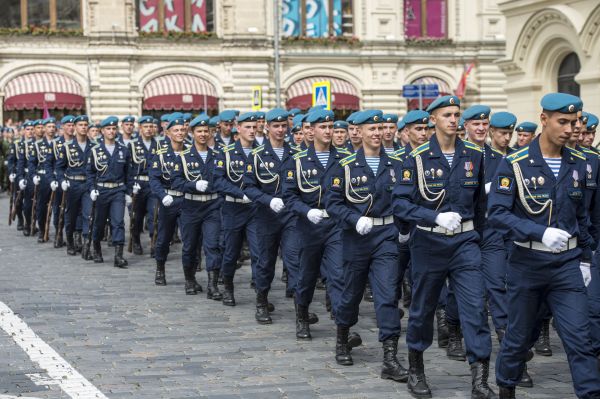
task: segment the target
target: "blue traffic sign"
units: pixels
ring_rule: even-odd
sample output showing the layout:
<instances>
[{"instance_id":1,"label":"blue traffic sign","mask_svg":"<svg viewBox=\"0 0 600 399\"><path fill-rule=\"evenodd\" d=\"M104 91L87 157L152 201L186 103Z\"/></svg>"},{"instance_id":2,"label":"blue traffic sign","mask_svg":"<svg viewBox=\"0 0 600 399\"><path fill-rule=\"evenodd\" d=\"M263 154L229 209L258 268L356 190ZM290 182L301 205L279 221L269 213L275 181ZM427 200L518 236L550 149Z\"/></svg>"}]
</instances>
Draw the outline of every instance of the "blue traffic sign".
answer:
<instances>
[{"instance_id":1,"label":"blue traffic sign","mask_svg":"<svg viewBox=\"0 0 600 399\"><path fill-rule=\"evenodd\" d=\"M437 84L420 84L416 85L403 85L403 97L408 98L435 98L439 96L439 89Z\"/></svg>"}]
</instances>

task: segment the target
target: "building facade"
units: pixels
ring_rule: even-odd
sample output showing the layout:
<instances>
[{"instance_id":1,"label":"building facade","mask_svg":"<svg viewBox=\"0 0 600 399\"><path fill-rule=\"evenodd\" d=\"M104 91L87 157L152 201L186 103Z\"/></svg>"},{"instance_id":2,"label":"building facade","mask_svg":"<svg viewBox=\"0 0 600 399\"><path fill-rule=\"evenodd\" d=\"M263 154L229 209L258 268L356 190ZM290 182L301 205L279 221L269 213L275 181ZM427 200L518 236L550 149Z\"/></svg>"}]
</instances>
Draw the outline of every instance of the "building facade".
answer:
<instances>
[{"instance_id":1,"label":"building facade","mask_svg":"<svg viewBox=\"0 0 600 399\"><path fill-rule=\"evenodd\" d=\"M90 114L95 120L111 115L158 113L180 110L216 112L225 108L250 110L258 91L263 109L279 105L306 108L310 105L312 82L330 80L333 107L340 117L359 108L378 108L400 114L420 105L418 101L403 98L403 84L436 84L440 93L454 93L469 65L472 69L466 80L464 99L466 103L486 103L498 110L508 108L504 87L506 80L496 61L505 58L505 20L495 0L286 0L8 0L8 12L0 18L0 108L3 120L10 118L40 117L42 109L47 108L55 115L76 110ZM273 37L278 30L281 37L278 48Z\"/></svg>"}]
</instances>

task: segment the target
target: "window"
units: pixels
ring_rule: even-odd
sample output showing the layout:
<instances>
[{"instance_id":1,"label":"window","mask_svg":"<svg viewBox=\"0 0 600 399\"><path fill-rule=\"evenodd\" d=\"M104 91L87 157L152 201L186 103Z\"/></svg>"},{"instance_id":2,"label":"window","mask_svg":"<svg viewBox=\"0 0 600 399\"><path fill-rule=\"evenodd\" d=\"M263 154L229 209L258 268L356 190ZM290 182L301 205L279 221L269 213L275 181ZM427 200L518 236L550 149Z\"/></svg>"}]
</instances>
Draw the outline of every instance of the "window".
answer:
<instances>
[{"instance_id":1,"label":"window","mask_svg":"<svg viewBox=\"0 0 600 399\"><path fill-rule=\"evenodd\" d=\"M283 36L292 37L301 36L313 38L335 36L353 36L353 7L352 0L283 0L283 26L282 28Z\"/></svg>"},{"instance_id":2,"label":"window","mask_svg":"<svg viewBox=\"0 0 600 399\"><path fill-rule=\"evenodd\" d=\"M47 27L51 29L81 29L81 0L3 0L3 6L2 13L0 13L0 27L11 28L25 28L29 26L42 27ZM4 7L5 2L9 3Z\"/></svg>"},{"instance_id":3,"label":"window","mask_svg":"<svg viewBox=\"0 0 600 399\"><path fill-rule=\"evenodd\" d=\"M404 0L404 19L405 37L410 38L443 38L447 37L447 0Z\"/></svg>"},{"instance_id":4,"label":"window","mask_svg":"<svg viewBox=\"0 0 600 399\"><path fill-rule=\"evenodd\" d=\"M195 33L210 32L214 31L214 0L138 0L138 26L140 31L149 33L154 32L190 32Z\"/></svg>"},{"instance_id":5,"label":"window","mask_svg":"<svg viewBox=\"0 0 600 399\"><path fill-rule=\"evenodd\" d=\"M558 92L571 94L576 96L580 96L580 85L575 80L575 76L579 73L581 65L577 54L573 52L569 54L564 58L559 67L557 83L558 83Z\"/></svg>"}]
</instances>

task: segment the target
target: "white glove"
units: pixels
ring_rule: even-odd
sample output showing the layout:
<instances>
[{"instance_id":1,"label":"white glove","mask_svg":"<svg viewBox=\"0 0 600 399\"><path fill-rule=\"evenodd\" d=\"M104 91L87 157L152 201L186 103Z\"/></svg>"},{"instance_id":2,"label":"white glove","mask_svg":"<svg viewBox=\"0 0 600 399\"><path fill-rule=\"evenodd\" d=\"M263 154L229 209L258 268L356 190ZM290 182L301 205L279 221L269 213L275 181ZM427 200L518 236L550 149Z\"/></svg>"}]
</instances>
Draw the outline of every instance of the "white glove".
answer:
<instances>
[{"instance_id":1,"label":"white glove","mask_svg":"<svg viewBox=\"0 0 600 399\"><path fill-rule=\"evenodd\" d=\"M368 234L371 230L373 226L373 222L371 218L369 218L364 216L359 218L356 225L356 230L360 235L364 235Z\"/></svg>"},{"instance_id":2,"label":"white glove","mask_svg":"<svg viewBox=\"0 0 600 399\"><path fill-rule=\"evenodd\" d=\"M585 262L581 262L580 264L580 268L585 286L587 287L590 283L592 279L592 277L590 267L590 263Z\"/></svg>"},{"instance_id":3,"label":"white glove","mask_svg":"<svg viewBox=\"0 0 600 399\"><path fill-rule=\"evenodd\" d=\"M11 183L15 183L14 182L16 178L16 174L15 173L11 173L9 176L9 180Z\"/></svg>"},{"instance_id":4,"label":"white glove","mask_svg":"<svg viewBox=\"0 0 600 399\"><path fill-rule=\"evenodd\" d=\"M323 218L323 214L322 210L316 209L310 209L307 214L307 218L314 224L316 224L320 223Z\"/></svg>"},{"instance_id":5,"label":"white glove","mask_svg":"<svg viewBox=\"0 0 600 399\"><path fill-rule=\"evenodd\" d=\"M166 195L162 200L162 204L166 207L167 207L171 206L174 200L172 196L170 195Z\"/></svg>"},{"instance_id":6,"label":"white glove","mask_svg":"<svg viewBox=\"0 0 600 399\"><path fill-rule=\"evenodd\" d=\"M456 230L460 225L462 218L459 213L453 212L446 212L438 214L434 222L441 227L446 229L452 231Z\"/></svg>"},{"instance_id":7,"label":"white glove","mask_svg":"<svg viewBox=\"0 0 600 399\"><path fill-rule=\"evenodd\" d=\"M401 244L408 242L408 241L410 237L410 233L408 233L405 235L404 235L401 233L399 233L398 239Z\"/></svg>"},{"instance_id":8,"label":"white glove","mask_svg":"<svg viewBox=\"0 0 600 399\"><path fill-rule=\"evenodd\" d=\"M134 183L132 191L133 191L133 194L137 194L141 188L141 187L138 183Z\"/></svg>"},{"instance_id":9,"label":"white glove","mask_svg":"<svg viewBox=\"0 0 600 399\"><path fill-rule=\"evenodd\" d=\"M99 196L99 191L97 190L92 190L90 193L90 197L92 201L96 201Z\"/></svg>"},{"instance_id":10,"label":"white glove","mask_svg":"<svg viewBox=\"0 0 600 399\"><path fill-rule=\"evenodd\" d=\"M66 180L63 180L61 183L61 187L63 191L67 191L70 186L70 182Z\"/></svg>"},{"instance_id":11,"label":"white glove","mask_svg":"<svg viewBox=\"0 0 600 399\"><path fill-rule=\"evenodd\" d=\"M19 182L19 186L20 190L24 190L26 188L27 184L26 180L22 179Z\"/></svg>"},{"instance_id":12,"label":"white glove","mask_svg":"<svg viewBox=\"0 0 600 399\"><path fill-rule=\"evenodd\" d=\"M196 185L196 190L200 192L205 192L208 187L208 181L204 180L200 180L196 182L195 187Z\"/></svg>"},{"instance_id":13,"label":"white glove","mask_svg":"<svg viewBox=\"0 0 600 399\"><path fill-rule=\"evenodd\" d=\"M53 181L50 183L50 187L52 191L56 191L59 185L57 181Z\"/></svg>"},{"instance_id":14,"label":"white glove","mask_svg":"<svg viewBox=\"0 0 600 399\"><path fill-rule=\"evenodd\" d=\"M35 175L32 179L33 182L36 186L40 184L41 178L39 176Z\"/></svg>"},{"instance_id":15,"label":"white glove","mask_svg":"<svg viewBox=\"0 0 600 399\"><path fill-rule=\"evenodd\" d=\"M281 212L284 208L285 206L283 201L279 198L273 198L270 202L270 208L276 213L277 213Z\"/></svg>"},{"instance_id":16,"label":"white glove","mask_svg":"<svg viewBox=\"0 0 600 399\"><path fill-rule=\"evenodd\" d=\"M245 194L242 199L243 203L250 203L251 201Z\"/></svg>"},{"instance_id":17,"label":"white glove","mask_svg":"<svg viewBox=\"0 0 600 399\"><path fill-rule=\"evenodd\" d=\"M126 205L130 205L132 202L132 197L129 195L125 195L125 199Z\"/></svg>"},{"instance_id":18,"label":"white glove","mask_svg":"<svg viewBox=\"0 0 600 399\"><path fill-rule=\"evenodd\" d=\"M486 194L489 194L491 187L491 182L489 182L485 184L485 190Z\"/></svg>"},{"instance_id":19,"label":"white glove","mask_svg":"<svg viewBox=\"0 0 600 399\"><path fill-rule=\"evenodd\" d=\"M558 251L564 247L571 236L570 234L563 230L555 228L549 227L543 233L542 242L545 246L554 251Z\"/></svg>"}]
</instances>

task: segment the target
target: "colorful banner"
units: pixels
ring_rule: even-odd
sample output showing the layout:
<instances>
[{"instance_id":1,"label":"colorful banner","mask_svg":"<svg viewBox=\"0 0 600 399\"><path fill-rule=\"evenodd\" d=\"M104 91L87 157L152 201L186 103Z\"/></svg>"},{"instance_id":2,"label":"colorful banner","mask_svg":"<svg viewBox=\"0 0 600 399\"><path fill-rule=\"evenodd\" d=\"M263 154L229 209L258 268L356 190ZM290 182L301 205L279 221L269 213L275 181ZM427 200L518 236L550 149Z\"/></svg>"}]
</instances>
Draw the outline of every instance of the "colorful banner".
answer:
<instances>
[{"instance_id":1,"label":"colorful banner","mask_svg":"<svg viewBox=\"0 0 600 399\"><path fill-rule=\"evenodd\" d=\"M210 0L191 0L191 32L207 32L206 15L206 1L212 1Z\"/></svg>"},{"instance_id":2,"label":"colorful banner","mask_svg":"<svg viewBox=\"0 0 600 399\"><path fill-rule=\"evenodd\" d=\"M143 32L157 32L159 27L158 20L159 15L158 8L158 4L159 0L140 0L139 5L139 30Z\"/></svg>"},{"instance_id":3,"label":"colorful banner","mask_svg":"<svg viewBox=\"0 0 600 399\"><path fill-rule=\"evenodd\" d=\"M164 0L165 31L173 31L180 32L184 31L185 25L185 0Z\"/></svg>"},{"instance_id":4,"label":"colorful banner","mask_svg":"<svg viewBox=\"0 0 600 399\"><path fill-rule=\"evenodd\" d=\"M446 0L428 0L426 8L427 22L427 36L435 38L443 38L447 36L446 28L446 24L447 16L446 18L447 7Z\"/></svg>"},{"instance_id":5,"label":"colorful banner","mask_svg":"<svg viewBox=\"0 0 600 399\"><path fill-rule=\"evenodd\" d=\"M282 35L285 37L289 37L300 36L301 32L300 9L300 0L283 0L282 25Z\"/></svg>"},{"instance_id":6,"label":"colorful banner","mask_svg":"<svg viewBox=\"0 0 600 399\"><path fill-rule=\"evenodd\" d=\"M329 35L328 12L328 0L306 0L306 37L326 37Z\"/></svg>"},{"instance_id":7,"label":"colorful banner","mask_svg":"<svg viewBox=\"0 0 600 399\"><path fill-rule=\"evenodd\" d=\"M409 38L420 37L422 36L421 25L421 0L405 0L404 3L405 4L404 15L405 37Z\"/></svg>"}]
</instances>

